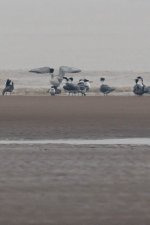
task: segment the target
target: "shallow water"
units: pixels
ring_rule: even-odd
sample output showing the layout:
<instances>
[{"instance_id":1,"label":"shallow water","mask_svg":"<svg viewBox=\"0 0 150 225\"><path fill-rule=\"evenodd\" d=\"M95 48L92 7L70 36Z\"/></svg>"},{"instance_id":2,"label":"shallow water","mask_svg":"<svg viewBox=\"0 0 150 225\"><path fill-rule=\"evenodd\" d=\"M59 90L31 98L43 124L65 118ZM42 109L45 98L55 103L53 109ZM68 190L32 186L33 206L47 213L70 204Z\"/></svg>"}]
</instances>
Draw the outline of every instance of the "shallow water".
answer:
<instances>
[{"instance_id":1,"label":"shallow water","mask_svg":"<svg viewBox=\"0 0 150 225\"><path fill-rule=\"evenodd\" d=\"M112 139L103 139L97 140L91 139L85 140L87 139L67 139L49 140L0 140L0 145L9 145L13 144L22 145L30 145L35 144L33 145L40 144L42 145L47 144L58 144L75 145L145 145L150 146L150 138L124 138L122 139L116 138Z\"/></svg>"}]
</instances>

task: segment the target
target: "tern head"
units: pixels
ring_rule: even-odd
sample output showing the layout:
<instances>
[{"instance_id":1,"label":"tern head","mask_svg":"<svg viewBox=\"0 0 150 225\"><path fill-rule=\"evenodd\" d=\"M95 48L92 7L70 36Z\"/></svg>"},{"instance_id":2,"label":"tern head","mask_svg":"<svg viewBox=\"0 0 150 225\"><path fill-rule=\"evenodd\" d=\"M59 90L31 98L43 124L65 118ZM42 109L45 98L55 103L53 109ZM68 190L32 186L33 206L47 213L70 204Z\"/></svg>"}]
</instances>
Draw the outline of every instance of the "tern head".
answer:
<instances>
[{"instance_id":1,"label":"tern head","mask_svg":"<svg viewBox=\"0 0 150 225\"><path fill-rule=\"evenodd\" d=\"M100 79L101 82L104 82L105 80L104 76L103 78L102 76Z\"/></svg>"}]
</instances>

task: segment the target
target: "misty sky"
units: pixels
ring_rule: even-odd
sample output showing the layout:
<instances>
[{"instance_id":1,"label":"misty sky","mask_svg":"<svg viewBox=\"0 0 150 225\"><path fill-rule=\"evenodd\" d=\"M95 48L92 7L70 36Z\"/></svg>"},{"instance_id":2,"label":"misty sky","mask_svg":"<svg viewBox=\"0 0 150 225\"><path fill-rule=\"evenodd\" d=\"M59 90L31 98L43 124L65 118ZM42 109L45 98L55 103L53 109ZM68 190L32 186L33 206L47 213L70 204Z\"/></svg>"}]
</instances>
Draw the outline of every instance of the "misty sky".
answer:
<instances>
[{"instance_id":1,"label":"misty sky","mask_svg":"<svg viewBox=\"0 0 150 225\"><path fill-rule=\"evenodd\" d=\"M50 66L58 67L61 65L66 65L78 67L84 70L123 70L146 71L150 71L150 0L0 0L0 69L21 69L32 68L42 66Z\"/></svg>"}]
</instances>

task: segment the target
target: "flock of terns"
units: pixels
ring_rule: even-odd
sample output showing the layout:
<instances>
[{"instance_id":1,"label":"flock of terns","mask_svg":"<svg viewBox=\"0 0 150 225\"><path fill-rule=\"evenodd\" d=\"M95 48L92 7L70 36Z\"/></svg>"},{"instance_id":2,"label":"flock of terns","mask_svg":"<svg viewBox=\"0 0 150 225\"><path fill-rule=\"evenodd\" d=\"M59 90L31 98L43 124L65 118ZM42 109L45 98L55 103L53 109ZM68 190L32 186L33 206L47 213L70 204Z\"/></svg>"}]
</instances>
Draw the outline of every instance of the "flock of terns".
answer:
<instances>
[{"instance_id":1,"label":"flock of terns","mask_svg":"<svg viewBox=\"0 0 150 225\"><path fill-rule=\"evenodd\" d=\"M50 82L51 86L49 90L50 95L54 96L60 94L61 94L61 89L60 85L61 85L64 80L65 82L63 86L64 91L68 93L70 95L80 94L84 96L86 95L86 93L90 91L91 83L92 82L87 79L80 79L78 83L74 83L72 77L67 78L66 74L69 73L77 73L81 72L81 70L76 68L65 66L61 66L58 73L56 74L54 73L54 69L49 67L42 67L35 69L30 70L29 72L39 74L43 74L47 73L50 74L51 78ZM138 76L135 80L135 84L133 88L133 93L140 96L146 94L144 93L150 94L150 86L146 86L144 83L142 76ZM115 88L105 84L105 78L101 76L100 80L101 84L99 90L99 91L105 95L107 95L115 90ZM3 95L7 94L7 92L12 93L14 89L14 83L12 82L6 82L6 85L2 92L2 96Z\"/></svg>"}]
</instances>

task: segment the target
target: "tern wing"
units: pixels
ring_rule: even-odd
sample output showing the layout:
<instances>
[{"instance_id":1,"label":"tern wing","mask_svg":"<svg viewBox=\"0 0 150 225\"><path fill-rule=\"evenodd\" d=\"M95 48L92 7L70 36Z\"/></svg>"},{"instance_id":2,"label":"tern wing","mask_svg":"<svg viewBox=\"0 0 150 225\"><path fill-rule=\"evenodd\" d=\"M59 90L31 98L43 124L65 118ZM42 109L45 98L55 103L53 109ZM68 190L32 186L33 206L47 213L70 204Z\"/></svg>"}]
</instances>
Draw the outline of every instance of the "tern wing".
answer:
<instances>
[{"instance_id":1,"label":"tern wing","mask_svg":"<svg viewBox=\"0 0 150 225\"><path fill-rule=\"evenodd\" d=\"M47 73L53 73L54 71L54 69L49 67L39 67L41 68L31 69L29 72L42 74Z\"/></svg>"},{"instance_id":2,"label":"tern wing","mask_svg":"<svg viewBox=\"0 0 150 225\"><path fill-rule=\"evenodd\" d=\"M59 75L62 76L63 76L67 73L77 73L81 72L81 70L76 68L65 66L61 66L59 69Z\"/></svg>"}]
</instances>

